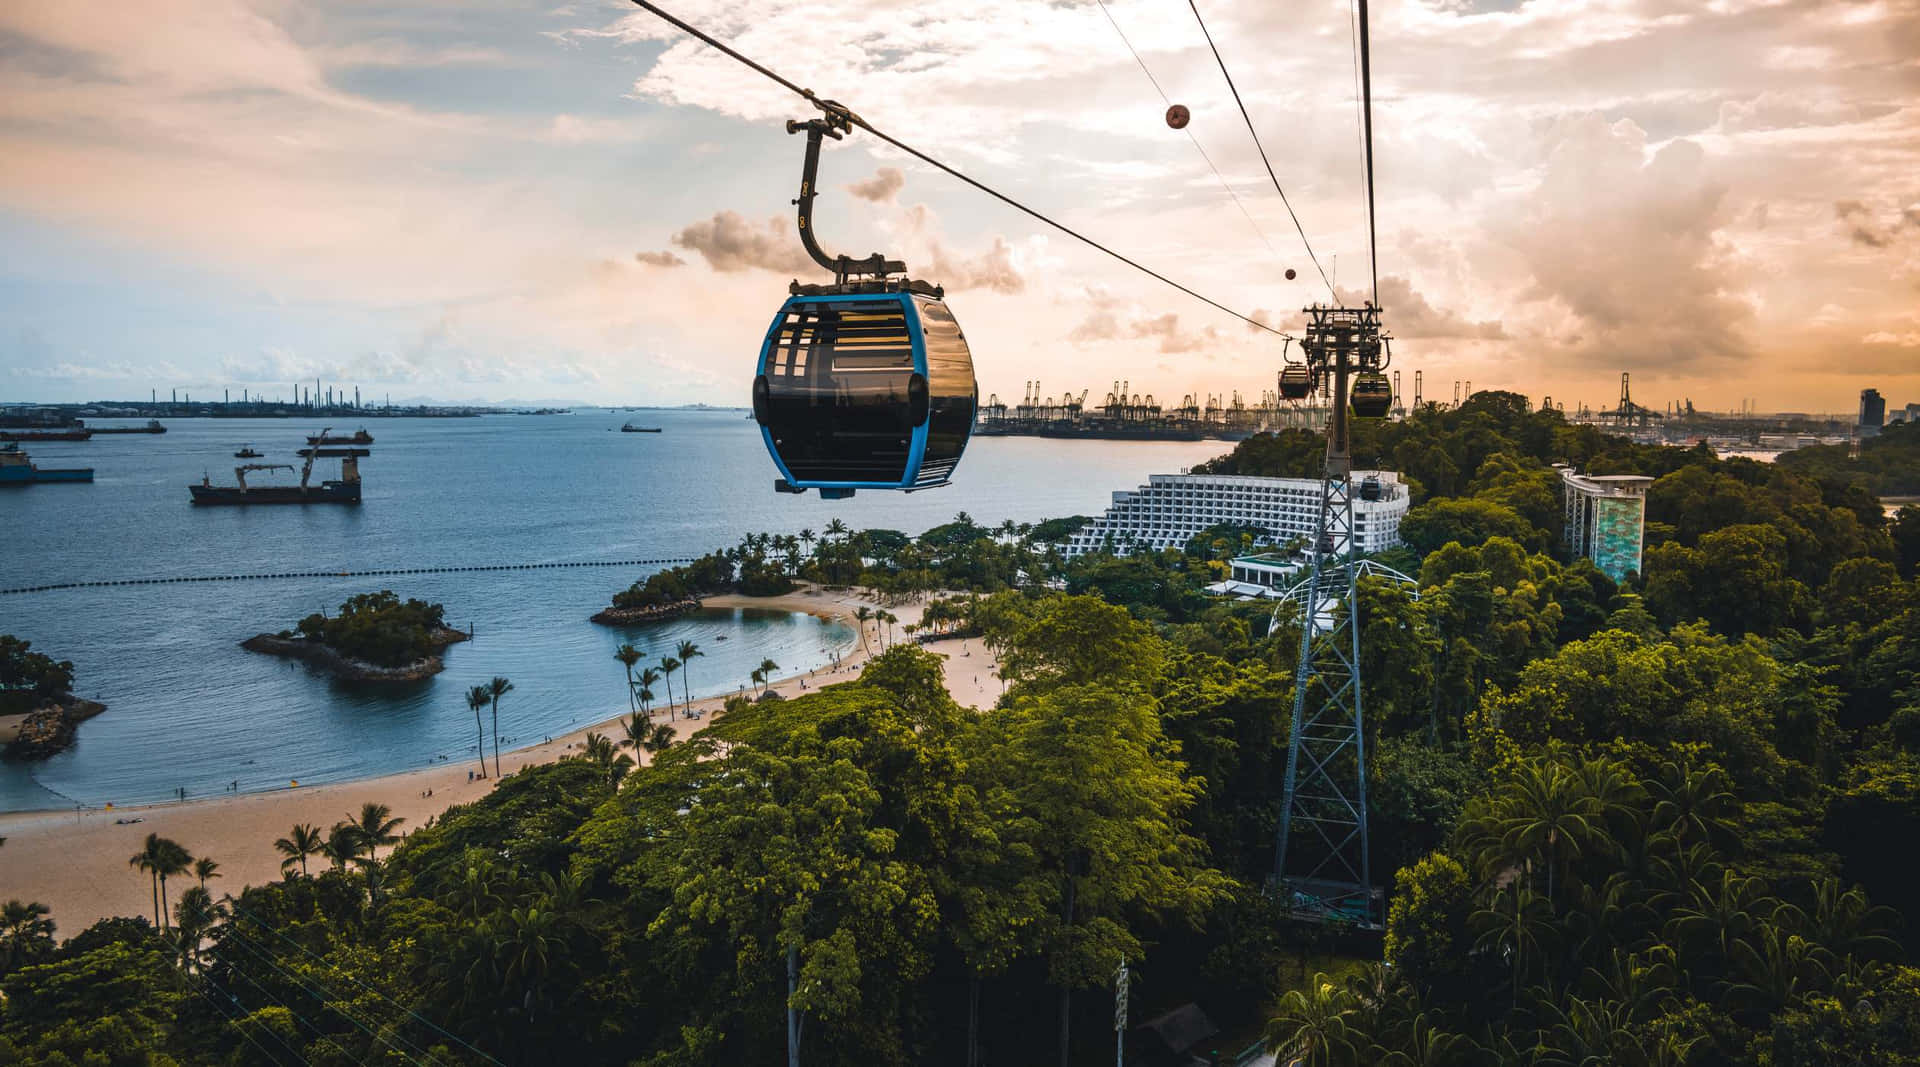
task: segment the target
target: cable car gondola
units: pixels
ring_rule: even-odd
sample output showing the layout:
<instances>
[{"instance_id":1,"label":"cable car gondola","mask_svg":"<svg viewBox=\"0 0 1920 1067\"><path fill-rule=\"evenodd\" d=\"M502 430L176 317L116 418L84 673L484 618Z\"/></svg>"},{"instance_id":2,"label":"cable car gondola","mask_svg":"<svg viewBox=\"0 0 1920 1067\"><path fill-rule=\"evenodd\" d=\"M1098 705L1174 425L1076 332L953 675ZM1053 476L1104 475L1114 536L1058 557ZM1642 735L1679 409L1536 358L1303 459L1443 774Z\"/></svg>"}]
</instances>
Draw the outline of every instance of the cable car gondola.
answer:
<instances>
[{"instance_id":1,"label":"cable car gondola","mask_svg":"<svg viewBox=\"0 0 1920 1067\"><path fill-rule=\"evenodd\" d=\"M793 285L763 341L752 392L753 413L780 474L776 490L797 493L816 488L824 499L845 498L859 489L919 490L946 484L959 462L973 428L978 393L969 348L937 285L888 275L904 274L904 264L875 254L863 260L828 256L814 239L811 212L821 141L852 129L852 115L841 106L822 101L825 118L787 124L788 133L806 131L808 139L799 206L800 239L813 259L836 275L832 285Z\"/></svg>"},{"instance_id":2,"label":"cable car gondola","mask_svg":"<svg viewBox=\"0 0 1920 1067\"><path fill-rule=\"evenodd\" d=\"M1279 390L1282 398L1289 400L1303 400L1311 394L1313 387L1313 377L1311 371L1305 366L1289 364L1282 368L1279 378Z\"/></svg>"},{"instance_id":3,"label":"cable car gondola","mask_svg":"<svg viewBox=\"0 0 1920 1067\"><path fill-rule=\"evenodd\" d=\"M1354 415L1361 418L1385 418L1391 410L1393 395L1391 384L1384 374L1370 371L1358 374L1353 381L1350 402Z\"/></svg>"}]
</instances>

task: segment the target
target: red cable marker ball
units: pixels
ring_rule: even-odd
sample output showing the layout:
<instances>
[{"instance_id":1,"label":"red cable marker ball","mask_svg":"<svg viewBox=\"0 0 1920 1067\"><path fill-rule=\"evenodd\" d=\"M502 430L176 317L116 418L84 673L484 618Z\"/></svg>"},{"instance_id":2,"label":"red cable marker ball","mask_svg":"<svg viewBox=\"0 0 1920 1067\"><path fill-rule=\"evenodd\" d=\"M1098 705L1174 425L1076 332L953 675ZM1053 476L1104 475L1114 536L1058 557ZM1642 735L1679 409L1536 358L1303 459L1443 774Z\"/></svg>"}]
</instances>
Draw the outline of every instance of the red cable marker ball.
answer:
<instances>
[{"instance_id":1,"label":"red cable marker ball","mask_svg":"<svg viewBox=\"0 0 1920 1067\"><path fill-rule=\"evenodd\" d=\"M1296 277L1296 270L1290 268L1285 271L1285 276L1287 280L1294 280Z\"/></svg>"},{"instance_id":2,"label":"red cable marker ball","mask_svg":"<svg viewBox=\"0 0 1920 1067\"><path fill-rule=\"evenodd\" d=\"M1170 128L1177 130L1185 128L1188 124L1191 116L1188 108L1184 105L1174 104L1169 107L1165 114L1165 121Z\"/></svg>"}]
</instances>

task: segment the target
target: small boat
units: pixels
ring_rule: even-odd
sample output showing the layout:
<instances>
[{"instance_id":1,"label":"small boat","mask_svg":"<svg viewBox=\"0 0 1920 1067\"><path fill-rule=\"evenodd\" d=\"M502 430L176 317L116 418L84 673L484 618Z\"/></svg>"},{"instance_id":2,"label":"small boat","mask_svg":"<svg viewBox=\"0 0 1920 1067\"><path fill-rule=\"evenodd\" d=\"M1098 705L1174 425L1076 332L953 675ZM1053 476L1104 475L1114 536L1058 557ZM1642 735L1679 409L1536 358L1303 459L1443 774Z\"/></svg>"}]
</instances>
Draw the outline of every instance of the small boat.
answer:
<instances>
[{"instance_id":1,"label":"small boat","mask_svg":"<svg viewBox=\"0 0 1920 1067\"><path fill-rule=\"evenodd\" d=\"M232 455L236 458L261 458L263 454L251 448L251 445L246 445Z\"/></svg>"},{"instance_id":2,"label":"small boat","mask_svg":"<svg viewBox=\"0 0 1920 1067\"><path fill-rule=\"evenodd\" d=\"M93 482L93 468L51 469L39 469L30 462L30 457L15 444L10 443L0 446L0 486L17 486L39 483L70 482Z\"/></svg>"},{"instance_id":3,"label":"small boat","mask_svg":"<svg viewBox=\"0 0 1920 1067\"><path fill-rule=\"evenodd\" d=\"M658 427L644 427L636 426L630 422L624 424L621 428L621 432L626 433L659 433L663 431Z\"/></svg>"}]
</instances>

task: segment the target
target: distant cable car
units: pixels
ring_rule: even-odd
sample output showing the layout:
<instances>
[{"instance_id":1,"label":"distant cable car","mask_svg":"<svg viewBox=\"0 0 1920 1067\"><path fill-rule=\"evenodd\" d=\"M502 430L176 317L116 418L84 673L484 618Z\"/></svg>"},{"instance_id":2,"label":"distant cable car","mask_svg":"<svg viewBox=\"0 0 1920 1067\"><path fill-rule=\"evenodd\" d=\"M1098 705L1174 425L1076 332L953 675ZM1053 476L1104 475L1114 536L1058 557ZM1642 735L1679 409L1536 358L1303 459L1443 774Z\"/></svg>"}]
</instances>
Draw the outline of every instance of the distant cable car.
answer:
<instances>
[{"instance_id":1,"label":"distant cable car","mask_svg":"<svg viewBox=\"0 0 1920 1067\"><path fill-rule=\"evenodd\" d=\"M1377 372L1368 371L1357 374L1353 380L1350 402L1354 415L1363 418L1385 418L1391 410L1393 395L1392 387L1386 376Z\"/></svg>"},{"instance_id":2,"label":"distant cable car","mask_svg":"<svg viewBox=\"0 0 1920 1067\"><path fill-rule=\"evenodd\" d=\"M813 259L836 275L832 285L794 285L763 340L752 391L753 415L781 475L776 490L797 493L816 488L827 499L847 498L859 489L917 490L946 484L962 456L973 427L978 394L969 348L937 285L886 275L905 272L904 265L876 254L864 260L828 256L815 241L811 216L821 140L852 129L852 115L837 104L822 102L826 118L787 124L789 133L807 131L808 141L799 206L800 239Z\"/></svg>"},{"instance_id":3,"label":"distant cable car","mask_svg":"<svg viewBox=\"0 0 1920 1067\"><path fill-rule=\"evenodd\" d=\"M1381 499L1383 494L1382 484L1379 478L1375 476L1368 476L1362 481L1360 489L1360 498L1365 501L1377 501Z\"/></svg>"},{"instance_id":4,"label":"distant cable car","mask_svg":"<svg viewBox=\"0 0 1920 1067\"><path fill-rule=\"evenodd\" d=\"M1297 275L1295 269L1289 267L1285 272L1285 278L1290 281L1295 279Z\"/></svg>"},{"instance_id":5,"label":"distant cable car","mask_svg":"<svg viewBox=\"0 0 1920 1067\"><path fill-rule=\"evenodd\" d=\"M1188 108L1184 105L1172 104L1168 108L1165 114L1165 121L1170 128L1177 130L1183 129L1189 124L1191 116Z\"/></svg>"},{"instance_id":6,"label":"distant cable car","mask_svg":"<svg viewBox=\"0 0 1920 1067\"><path fill-rule=\"evenodd\" d=\"M1279 390L1283 399L1292 400L1301 400L1309 397L1313 387L1313 377L1311 372L1306 366L1289 364L1282 368L1279 378Z\"/></svg>"}]
</instances>

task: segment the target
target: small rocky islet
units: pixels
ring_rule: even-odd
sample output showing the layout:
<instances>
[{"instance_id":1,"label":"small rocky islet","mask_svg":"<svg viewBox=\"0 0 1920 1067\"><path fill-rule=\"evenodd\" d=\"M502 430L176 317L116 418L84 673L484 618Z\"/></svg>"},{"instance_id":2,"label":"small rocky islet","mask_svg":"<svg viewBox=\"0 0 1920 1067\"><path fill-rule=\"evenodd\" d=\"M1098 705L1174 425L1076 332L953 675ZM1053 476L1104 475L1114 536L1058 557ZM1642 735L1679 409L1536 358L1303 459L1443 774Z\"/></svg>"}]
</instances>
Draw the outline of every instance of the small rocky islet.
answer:
<instances>
[{"instance_id":1,"label":"small rocky islet","mask_svg":"<svg viewBox=\"0 0 1920 1067\"><path fill-rule=\"evenodd\" d=\"M407 682L423 680L444 670L443 652L450 645L471 639L469 634L445 625L443 605L412 599L403 601L389 590L355 596L343 602L337 615L313 614L301 620L294 629L256 635L239 643L248 651L302 660L314 667L343 680L366 682Z\"/></svg>"}]
</instances>

